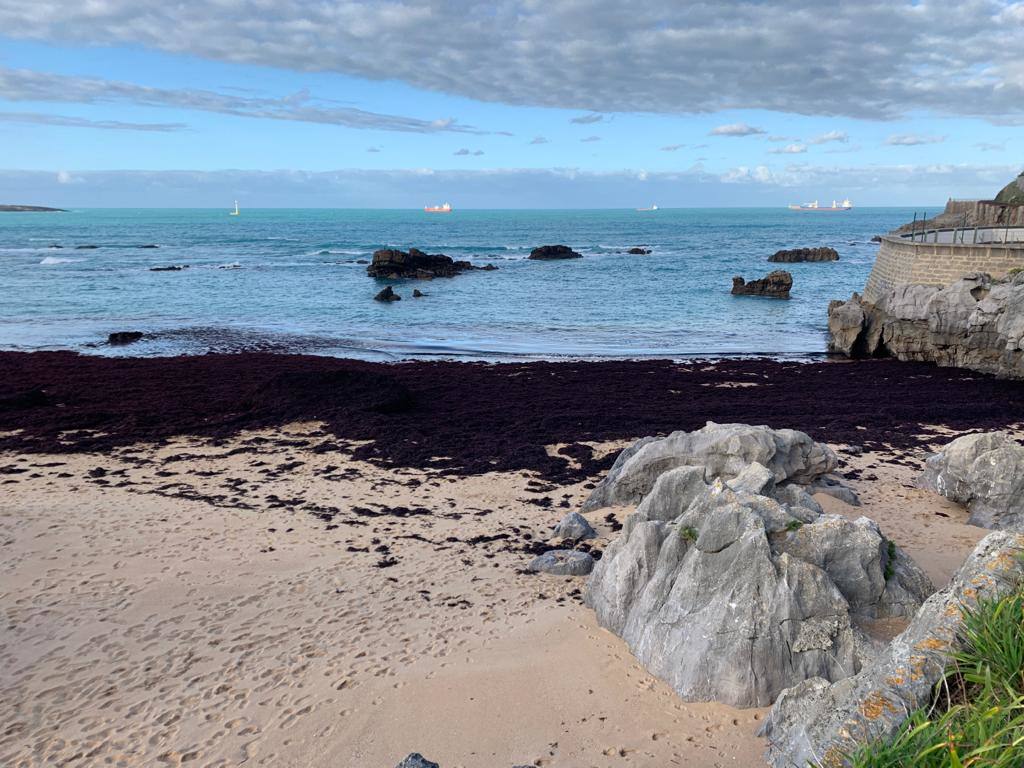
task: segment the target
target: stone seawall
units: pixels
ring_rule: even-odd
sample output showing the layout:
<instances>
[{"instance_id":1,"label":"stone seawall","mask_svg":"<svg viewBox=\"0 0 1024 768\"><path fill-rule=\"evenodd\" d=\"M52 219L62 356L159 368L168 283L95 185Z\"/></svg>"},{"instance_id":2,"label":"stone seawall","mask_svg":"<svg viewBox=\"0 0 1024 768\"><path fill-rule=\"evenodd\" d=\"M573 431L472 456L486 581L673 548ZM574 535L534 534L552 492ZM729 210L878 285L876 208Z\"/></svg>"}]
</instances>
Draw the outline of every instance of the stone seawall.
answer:
<instances>
[{"instance_id":1,"label":"stone seawall","mask_svg":"<svg viewBox=\"0 0 1024 768\"><path fill-rule=\"evenodd\" d=\"M940 287L948 286L967 274L982 272L997 278L1005 277L1011 270L1024 267L1024 243L962 244L912 242L898 236L883 236L881 241L878 254L864 291L863 300L875 305L899 284L916 284Z\"/></svg>"}]
</instances>

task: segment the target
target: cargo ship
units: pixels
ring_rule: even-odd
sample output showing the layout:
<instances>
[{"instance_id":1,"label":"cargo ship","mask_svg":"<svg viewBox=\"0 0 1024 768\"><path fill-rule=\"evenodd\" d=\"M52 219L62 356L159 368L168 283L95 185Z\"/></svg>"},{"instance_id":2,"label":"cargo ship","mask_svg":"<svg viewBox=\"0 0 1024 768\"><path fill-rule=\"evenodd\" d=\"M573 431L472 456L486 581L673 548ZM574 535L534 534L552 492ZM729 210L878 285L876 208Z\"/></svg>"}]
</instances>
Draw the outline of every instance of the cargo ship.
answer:
<instances>
[{"instance_id":1,"label":"cargo ship","mask_svg":"<svg viewBox=\"0 0 1024 768\"><path fill-rule=\"evenodd\" d=\"M451 204L446 202L442 205L436 206L425 206L424 211L428 213L449 213L453 211Z\"/></svg>"},{"instance_id":2,"label":"cargo ship","mask_svg":"<svg viewBox=\"0 0 1024 768\"><path fill-rule=\"evenodd\" d=\"M804 211L824 211L828 212L847 211L853 208L852 202L848 198L839 203L833 200L831 207L820 206L817 200L802 205L792 204L787 207L791 210Z\"/></svg>"},{"instance_id":3,"label":"cargo ship","mask_svg":"<svg viewBox=\"0 0 1024 768\"><path fill-rule=\"evenodd\" d=\"M636 211L641 212L655 211L659 210L657 203L647 207L642 207L636 208Z\"/></svg>"}]
</instances>

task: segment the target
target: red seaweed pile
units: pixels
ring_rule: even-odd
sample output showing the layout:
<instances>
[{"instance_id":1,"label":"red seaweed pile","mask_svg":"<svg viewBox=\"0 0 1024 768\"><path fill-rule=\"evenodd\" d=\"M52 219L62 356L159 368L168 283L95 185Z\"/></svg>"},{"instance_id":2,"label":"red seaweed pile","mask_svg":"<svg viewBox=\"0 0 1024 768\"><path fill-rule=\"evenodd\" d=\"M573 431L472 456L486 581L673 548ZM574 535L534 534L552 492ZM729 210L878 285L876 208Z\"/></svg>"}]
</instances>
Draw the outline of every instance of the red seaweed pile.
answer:
<instances>
[{"instance_id":1,"label":"red seaweed pile","mask_svg":"<svg viewBox=\"0 0 1024 768\"><path fill-rule=\"evenodd\" d=\"M0 353L0 450L42 453L97 451L188 434L223 441L243 430L277 426L296 421L321 421L337 439L369 441L355 456L387 466L417 467L455 475L530 469L551 480L566 482L587 477L608 466L613 457L597 460L582 442L627 439L702 426L706 421L751 423L804 430L818 440L870 447L916 448L928 443L930 427L943 426L958 431L1001 428L1024 421L1024 385L964 371L890 360L806 363L759 359L684 362L646 361L487 363L432 362L378 363L326 357L254 353L165 358L110 358L64 352ZM563 443L562 457L550 457L544 446Z\"/></svg>"}]
</instances>

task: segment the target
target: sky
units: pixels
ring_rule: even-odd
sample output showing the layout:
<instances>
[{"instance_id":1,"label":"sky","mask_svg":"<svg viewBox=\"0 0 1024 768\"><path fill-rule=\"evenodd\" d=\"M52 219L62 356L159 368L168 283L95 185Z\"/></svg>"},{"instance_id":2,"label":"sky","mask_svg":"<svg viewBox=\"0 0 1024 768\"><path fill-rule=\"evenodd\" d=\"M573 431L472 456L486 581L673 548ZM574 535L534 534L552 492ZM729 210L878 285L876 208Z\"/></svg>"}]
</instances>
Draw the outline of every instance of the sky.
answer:
<instances>
[{"instance_id":1,"label":"sky","mask_svg":"<svg viewBox=\"0 0 1024 768\"><path fill-rule=\"evenodd\" d=\"M850 197L856 205L933 205L957 198L990 197L1024 168L1024 3L987 0L884 2L632 2L597 0L472 1L298 0L0 0L0 202L66 206L221 206L238 198L248 207L412 207L449 201L457 208L499 208L772 205Z\"/></svg>"}]
</instances>

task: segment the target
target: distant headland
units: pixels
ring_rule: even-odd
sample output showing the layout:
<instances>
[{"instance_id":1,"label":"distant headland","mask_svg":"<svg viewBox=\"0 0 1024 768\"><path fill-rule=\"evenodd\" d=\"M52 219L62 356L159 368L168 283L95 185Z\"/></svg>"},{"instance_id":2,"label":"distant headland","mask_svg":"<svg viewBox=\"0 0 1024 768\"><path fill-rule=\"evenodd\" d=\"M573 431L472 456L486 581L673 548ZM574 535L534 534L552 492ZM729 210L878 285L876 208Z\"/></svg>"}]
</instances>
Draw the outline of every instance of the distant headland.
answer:
<instances>
[{"instance_id":1,"label":"distant headland","mask_svg":"<svg viewBox=\"0 0 1024 768\"><path fill-rule=\"evenodd\" d=\"M63 209L40 206L18 205L4 205L0 204L0 212L67 212Z\"/></svg>"}]
</instances>

